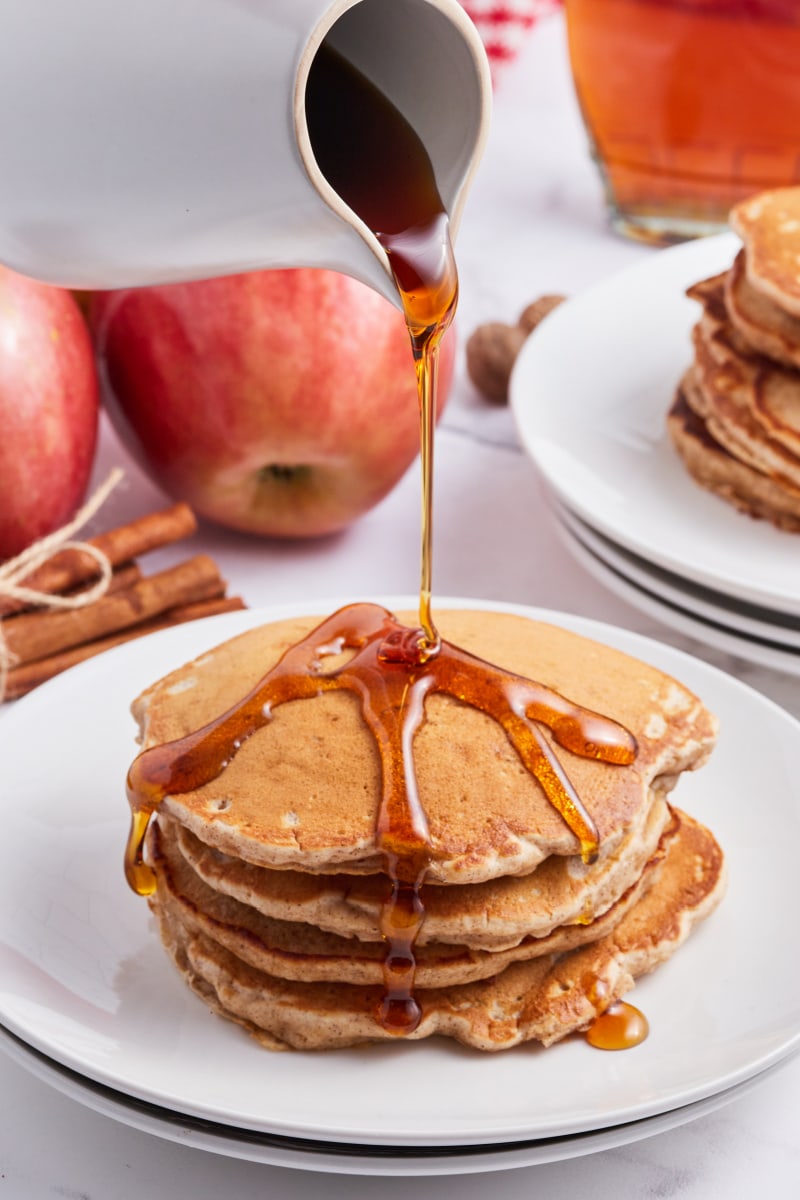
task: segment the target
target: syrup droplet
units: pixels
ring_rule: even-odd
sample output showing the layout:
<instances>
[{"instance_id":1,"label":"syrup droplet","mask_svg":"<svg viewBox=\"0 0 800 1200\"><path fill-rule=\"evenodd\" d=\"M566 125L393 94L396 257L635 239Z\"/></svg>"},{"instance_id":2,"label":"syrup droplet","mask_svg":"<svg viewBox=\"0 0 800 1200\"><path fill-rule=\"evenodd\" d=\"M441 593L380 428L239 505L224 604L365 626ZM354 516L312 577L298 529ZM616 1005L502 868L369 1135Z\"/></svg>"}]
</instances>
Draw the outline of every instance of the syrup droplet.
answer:
<instances>
[{"instance_id":1,"label":"syrup droplet","mask_svg":"<svg viewBox=\"0 0 800 1200\"><path fill-rule=\"evenodd\" d=\"M612 1004L594 1020L585 1034L587 1042L595 1048L606 1050L622 1050L632 1048L645 1040L649 1032L649 1025L647 1019L641 1011L626 1001L618 1000Z\"/></svg>"}]
</instances>

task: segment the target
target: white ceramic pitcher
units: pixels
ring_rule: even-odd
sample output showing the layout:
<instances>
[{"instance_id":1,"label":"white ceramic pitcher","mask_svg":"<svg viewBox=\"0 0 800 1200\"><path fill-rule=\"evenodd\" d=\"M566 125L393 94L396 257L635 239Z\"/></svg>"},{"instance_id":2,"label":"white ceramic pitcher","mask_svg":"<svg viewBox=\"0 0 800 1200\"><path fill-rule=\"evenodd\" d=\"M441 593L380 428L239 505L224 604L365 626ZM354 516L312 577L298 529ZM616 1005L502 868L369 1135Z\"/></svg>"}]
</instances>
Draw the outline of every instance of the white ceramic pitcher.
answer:
<instances>
[{"instance_id":1,"label":"white ceramic pitcher","mask_svg":"<svg viewBox=\"0 0 800 1200\"><path fill-rule=\"evenodd\" d=\"M376 84L416 129L433 163L441 197L455 226L487 132L491 87L482 42L458 0L131 0L4 0L0 38L0 261L21 272L63 286L94 289L178 281L269 267L324 266L355 276L397 302L386 256L376 238L323 179L311 150L305 116L304 87L313 57L326 39Z\"/></svg>"}]
</instances>

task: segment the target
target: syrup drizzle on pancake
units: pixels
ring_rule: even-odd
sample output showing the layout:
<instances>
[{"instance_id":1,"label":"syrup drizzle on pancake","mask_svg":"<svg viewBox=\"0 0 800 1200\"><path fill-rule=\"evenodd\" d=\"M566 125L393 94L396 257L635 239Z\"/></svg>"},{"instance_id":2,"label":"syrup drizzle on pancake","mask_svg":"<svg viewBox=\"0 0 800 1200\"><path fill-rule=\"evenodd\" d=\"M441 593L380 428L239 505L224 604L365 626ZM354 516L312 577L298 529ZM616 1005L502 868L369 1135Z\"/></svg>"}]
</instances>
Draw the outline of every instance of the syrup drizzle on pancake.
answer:
<instances>
[{"instance_id":1,"label":"syrup drizzle on pancake","mask_svg":"<svg viewBox=\"0 0 800 1200\"><path fill-rule=\"evenodd\" d=\"M406 627L379 605L362 603L340 609L289 650L242 701L210 723L182 738L144 750L132 764L127 783L132 820L126 855L126 875L132 888L142 895L153 893L156 878L143 857L143 841L149 819L166 795L189 792L218 777L249 737L269 723L280 704L344 688L359 697L365 723L375 738L382 767L382 792L376 831L392 888L381 919L386 944L385 997L378 1018L388 1031L410 1033L419 1021L419 1010L413 995L414 943L424 915L419 892L433 853L427 821L417 788L413 752L414 735L424 719L425 697L439 691L488 714L502 726L525 767L540 783L548 799L577 838L583 858L589 862L597 850L597 833L593 820L576 793L541 727L546 725L558 745L579 756L622 765L632 763L637 747L631 734L614 721L576 705L549 688L496 667L441 639L437 653L429 657L421 647L421 631ZM349 652L347 661L327 672L324 659Z\"/></svg>"}]
</instances>

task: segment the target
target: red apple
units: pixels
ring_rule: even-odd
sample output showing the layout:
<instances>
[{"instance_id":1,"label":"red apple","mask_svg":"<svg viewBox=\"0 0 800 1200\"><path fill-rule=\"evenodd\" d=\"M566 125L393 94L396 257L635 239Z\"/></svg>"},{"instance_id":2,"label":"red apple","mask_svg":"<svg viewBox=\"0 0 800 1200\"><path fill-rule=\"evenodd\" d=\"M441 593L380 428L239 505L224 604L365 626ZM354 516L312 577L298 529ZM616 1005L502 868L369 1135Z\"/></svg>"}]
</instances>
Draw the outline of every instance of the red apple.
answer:
<instances>
[{"instance_id":1,"label":"red apple","mask_svg":"<svg viewBox=\"0 0 800 1200\"><path fill-rule=\"evenodd\" d=\"M152 477L169 495L187 501L199 515L238 530L285 537L322 535L341 529L378 502L399 480L419 451L419 414L414 363L403 316L386 299L348 276L325 270L303 269L258 272L198 282L95 294L90 313L107 408L122 439ZM446 336L440 354L440 407L453 375L453 336Z\"/></svg>"},{"instance_id":2,"label":"red apple","mask_svg":"<svg viewBox=\"0 0 800 1200\"><path fill-rule=\"evenodd\" d=\"M11 557L70 520L84 498L95 454L99 403L97 379L90 337L79 308L70 292L39 283L0 266L0 559Z\"/></svg>"}]
</instances>

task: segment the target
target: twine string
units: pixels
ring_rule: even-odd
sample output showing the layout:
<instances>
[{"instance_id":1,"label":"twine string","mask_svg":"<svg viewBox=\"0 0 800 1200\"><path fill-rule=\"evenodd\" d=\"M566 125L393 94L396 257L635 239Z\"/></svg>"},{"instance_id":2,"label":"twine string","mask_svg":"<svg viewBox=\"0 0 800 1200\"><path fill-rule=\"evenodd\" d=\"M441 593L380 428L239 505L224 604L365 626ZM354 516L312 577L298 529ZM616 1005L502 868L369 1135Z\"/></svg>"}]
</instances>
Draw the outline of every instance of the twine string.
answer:
<instances>
[{"instance_id":1,"label":"twine string","mask_svg":"<svg viewBox=\"0 0 800 1200\"><path fill-rule=\"evenodd\" d=\"M107 556L96 547L85 541L75 540L74 535L80 531L104 504L123 476L122 469L114 468L103 482L69 522L57 530L33 543L18 555L0 565L0 598L18 601L30 606L64 610L74 610L90 605L105 594L111 580L113 568ZM61 596L26 586L22 582L46 562L68 548L90 555L98 565L99 575L93 584L71 596ZM8 649L0 617L0 703L5 695L9 672L17 660L16 656Z\"/></svg>"}]
</instances>

